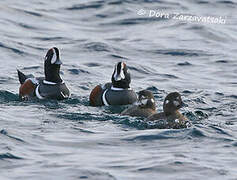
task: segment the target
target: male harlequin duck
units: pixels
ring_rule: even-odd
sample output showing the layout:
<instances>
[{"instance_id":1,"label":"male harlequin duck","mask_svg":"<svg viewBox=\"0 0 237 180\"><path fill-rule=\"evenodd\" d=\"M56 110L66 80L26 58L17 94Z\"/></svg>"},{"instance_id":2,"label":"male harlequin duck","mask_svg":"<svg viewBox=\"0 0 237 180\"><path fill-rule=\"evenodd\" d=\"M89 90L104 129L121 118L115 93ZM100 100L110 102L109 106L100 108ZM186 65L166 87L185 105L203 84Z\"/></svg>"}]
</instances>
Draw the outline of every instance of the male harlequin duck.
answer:
<instances>
[{"instance_id":1,"label":"male harlequin duck","mask_svg":"<svg viewBox=\"0 0 237 180\"><path fill-rule=\"evenodd\" d=\"M165 99L163 105L163 110L164 112L154 114L150 116L145 120L148 121L156 121L161 128L174 128L172 129L184 128L188 127L190 124L187 118L182 115L178 110L183 107L184 104L181 98L181 95L177 92L173 92L169 94L168 94Z\"/></svg>"},{"instance_id":2,"label":"male harlequin duck","mask_svg":"<svg viewBox=\"0 0 237 180\"><path fill-rule=\"evenodd\" d=\"M120 62L115 65L115 68L111 79L112 83L107 83L104 85L98 85L91 91L89 99L90 101L90 105L93 106L100 106L107 105L105 106L114 105L125 105L132 104L137 101L137 96L135 92L130 88L131 79L130 74L128 71L127 65L123 62Z\"/></svg>"},{"instance_id":3,"label":"male harlequin duck","mask_svg":"<svg viewBox=\"0 0 237 180\"><path fill-rule=\"evenodd\" d=\"M44 69L45 77L36 78L32 75L28 76L24 75L23 73L18 70L18 77L21 84L19 91L19 93L20 97L24 100L31 98L36 97L39 99L55 99L59 100L66 99L70 97L70 92L63 80L61 78L59 74L60 70L60 67L62 63L59 56L59 52L58 48L54 47L50 49L49 49L45 57L44 65Z\"/></svg>"},{"instance_id":4,"label":"male harlequin duck","mask_svg":"<svg viewBox=\"0 0 237 180\"><path fill-rule=\"evenodd\" d=\"M156 106L155 102L154 97L151 91L145 90L143 90L138 93L138 105L135 105L125 110L120 114L123 115L127 115L135 117L142 117L146 118L156 113Z\"/></svg>"}]
</instances>

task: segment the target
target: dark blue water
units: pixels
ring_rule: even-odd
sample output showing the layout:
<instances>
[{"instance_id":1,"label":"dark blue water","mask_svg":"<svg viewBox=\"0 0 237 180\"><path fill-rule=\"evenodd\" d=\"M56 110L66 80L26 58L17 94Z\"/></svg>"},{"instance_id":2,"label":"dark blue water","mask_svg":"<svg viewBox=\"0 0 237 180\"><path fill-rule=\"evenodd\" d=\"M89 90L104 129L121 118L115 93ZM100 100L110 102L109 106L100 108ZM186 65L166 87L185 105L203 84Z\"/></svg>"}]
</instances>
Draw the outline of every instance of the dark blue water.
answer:
<instances>
[{"instance_id":1,"label":"dark blue water","mask_svg":"<svg viewBox=\"0 0 237 180\"><path fill-rule=\"evenodd\" d=\"M92 1L84 0L78 1L74 0L66 1L60 0L50 1L42 0L34 1L28 0L16 1L1 0L0 5L0 147L0 179L16 179L20 180L31 179L92 179L96 180L117 179L220 179L237 179L237 51L237 26L236 15L237 2L229 0L186 0L182 1L174 0L106 0ZM88 97L91 90L96 84L109 82L115 63L122 60L129 66L132 77L132 86L134 90L149 89L154 93L159 111L161 110L163 98L170 92L178 91L182 94L184 101L189 106L181 111L192 121L193 126L187 129L174 130L170 129L157 129L155 125L145 123L142 119L117 116L126 107L88 107ZM16 67L27 73L32 73L38 76L43 76L43 58L48 49L54 46L60 47L63 63L62 76L67 83L72 92L72 99L58 102L52 101L20 102L18 98L18 91L19 85L16 72ZM225 24L217 24L198 22L192 22L148 16L149 10L163 11L170 14L179 13L186 15L223 17L227 20ZM138 9L142 9L147 13L143 15L137 15Z\"/></svg>"}]
</instances>

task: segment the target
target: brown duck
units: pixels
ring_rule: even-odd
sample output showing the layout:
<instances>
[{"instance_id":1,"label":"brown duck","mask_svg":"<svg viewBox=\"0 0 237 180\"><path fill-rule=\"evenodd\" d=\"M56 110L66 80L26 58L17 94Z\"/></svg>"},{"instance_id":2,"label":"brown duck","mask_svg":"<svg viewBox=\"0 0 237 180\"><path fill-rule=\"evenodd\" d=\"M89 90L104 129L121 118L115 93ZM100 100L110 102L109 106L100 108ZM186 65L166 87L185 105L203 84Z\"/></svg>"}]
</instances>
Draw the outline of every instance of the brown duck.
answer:
<instances>
[{"instance_id":1,"label":"brown duck","mask_svg":"<svg viewBox=\"0 0 237 180\"><path fill-rule=\"evenodd\" d=\"M161 125L163 129L164 128L172 128L176 129L181 128L185 128L190 124L187 118L181 114L178 110L184 106L181 96L178 92L173 92L169 94L168 94L165 99L163 105L163 112L154 114L150 116L145 120L148 121L155 121Z\"/></svg>"},{"instance_id":2,"label":"brown duck","mask_svg":"<svg viewBox=\"0 0 237 180\"><path fill-rule=\"evenodd\" d=\"M125 110L120 114L122 115L126 115L134 117L144 117L146 118L150 116L155 113L156 113L156 106L153 94L149 91L147 90L143 90L138 93L138 105L134 105L131 107Z\"/></svg>"}]
</instances>

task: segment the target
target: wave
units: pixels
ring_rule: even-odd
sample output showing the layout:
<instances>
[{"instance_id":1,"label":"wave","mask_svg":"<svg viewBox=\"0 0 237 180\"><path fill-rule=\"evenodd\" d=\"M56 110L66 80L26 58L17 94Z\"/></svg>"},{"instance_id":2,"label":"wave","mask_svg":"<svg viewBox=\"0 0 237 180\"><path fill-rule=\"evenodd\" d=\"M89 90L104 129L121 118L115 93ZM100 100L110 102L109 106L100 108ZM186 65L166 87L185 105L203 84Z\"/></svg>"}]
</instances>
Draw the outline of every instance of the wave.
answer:
<instances>
[{"instance_id":1,"label":"wave","mask_svg":"<svg viewBox=\"0 0 237 180\"><path fill-rule=\"evenodd\" d=\"M3 136L7 136L7 137L20 142L24 142L25 141L17 137L15 137L11 135L9 135L9 133L4 129L3 128L0 132L0 134L5 135Z\"/></svg>"},{"instance_id":2,"label":"wave","mask_svg":"<svg viewBox=\"0 0 237 180\"><path fill-rule=\"evenodd\" d=\"M153 53L166 55L177 56L188 56L186 57L201 56L206 55L208 54L202 51L193 50L183 49L170 49L168 50L156 50L152 51Z\"/></svg>"},{"instance_id":3,"label":"wave","mask_svg":"<svg viewBox=\"0 0 237 180\"><path fill-rule=\"evenodd\" d=\"M90 51L105 52L110 52L111 50L111 49L107 44L99 42L92 42L84 44L84 48Z\"/></svg>"},{"instance_id":4,"label":"wave","mask_svg":"<svg viewBox=\"0 0 237 180\"><path fill-rule=\"evenodd\" d=\"M19 49L11 47L1 42L0 43L0 48L1 48L5 49L10 50L15 53L21 55L25 54L25 52Z\"/></svg>"},{"instance_id":5,"label":"wave","mask_svg":"<svg viewBox=\"0 0 237 180\"><path fill-rule=\"evenodd\" d=\"M95 2L87 4L77 4L70 7L65 8L65 10L74 11L80 10L95 9L101 8L103 5L103 3L106 1L95 1Z\"/></svg>"},{"instance_id":6,"label":"wave","mask_svg":"<svg viewBox=\"0 0 237 180\"><path fill-rule=\"evenodd\" d=\"M2 90L0 90L0 105L2 103L15 102L19 102L19 96L16 94L12 93L8 91Z\"/></svg>"},{"instance_id":7,"label":"wave","mask_svg":"<svg viewBox=\"0 0 237 180\"><path fill-rule=\"evenodd\" d=\"M2 153L4 154L0 154L0 160L10 159L14 159L17 160L24 159L18 156L16 156L10 153Z\"/></svg>"}]
</instances>

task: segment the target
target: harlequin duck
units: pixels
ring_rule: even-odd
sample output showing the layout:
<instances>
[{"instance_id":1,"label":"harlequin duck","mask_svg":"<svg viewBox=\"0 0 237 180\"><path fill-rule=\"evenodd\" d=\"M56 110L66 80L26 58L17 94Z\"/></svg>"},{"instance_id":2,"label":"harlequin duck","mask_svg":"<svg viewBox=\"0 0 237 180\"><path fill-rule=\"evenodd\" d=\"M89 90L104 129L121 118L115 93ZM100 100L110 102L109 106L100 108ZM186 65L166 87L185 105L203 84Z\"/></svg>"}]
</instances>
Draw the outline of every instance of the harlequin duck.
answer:
<instances>
[{"instance_id":1,"label":"harlequin duck","mask_svg":"<svg viewBox=\"0 0 237 180\"><path fill-rule=\"evenodd\" d=\"M142 117L146 118L156 113L156 106L155 102L154 97L151 91L145 90L143 90L138 93L138 105L135 105L125 110L120 114L123 115L127 115L135 117Z\"/></svg>"},{"instance_id":2,"label":"harlequin duck","mask_svg":"<svg viewBox=\"0 0 237 180\"><path fill-rule=\"evenodd\" d=\"M44 65L44 69L45 77L36 78L32 75L27 76L18 70L18 77L21 84L19 91L19 94L22 99L27 99L31 98L36 97L39 99L55 99L59 100L66 99L70 97L70 92L63 80L61 78L59 73L60 71L60 67L62 63L60 59L59 52L58 48L54 47L50 49L49 49L45 57Z\"/></svg>"},{"instance_id":3,"label":"harlequin duck","mask_svg":"<svg viewBox=\"0 0 237 180\"><path fill-rule=\"evenodd\" d=\"M183 107L184 104L181 98L181 95L177 92L173 92L169 94L168 94L165 99L163 105L163 110L164 112L154 114L150 116L145 120L148 121L156 121L162 129L163 128L174 128L172 129L184 128L188 127L190 124L187 118L182 115L178 110Z\"/></svg>"},{"instance_id":4,"label":"harlequin duck","mask_svg":"<svg viewBox=\"0 0 237 180\"><path fill-rule=\"evenodd\" d=\"M127 65L123 62L118 62L115 66L114 71L111 78L112 83L107 83L104 85L98 85L91 91L89 99L90 101L90 105L93 106L100 106L107 105L105 106L114 105L125 105L132 104L137 101L137 96L135 92L130 88L131 79L130 74L128 71L128 69Z\"/></svg>"}]
</instances>

